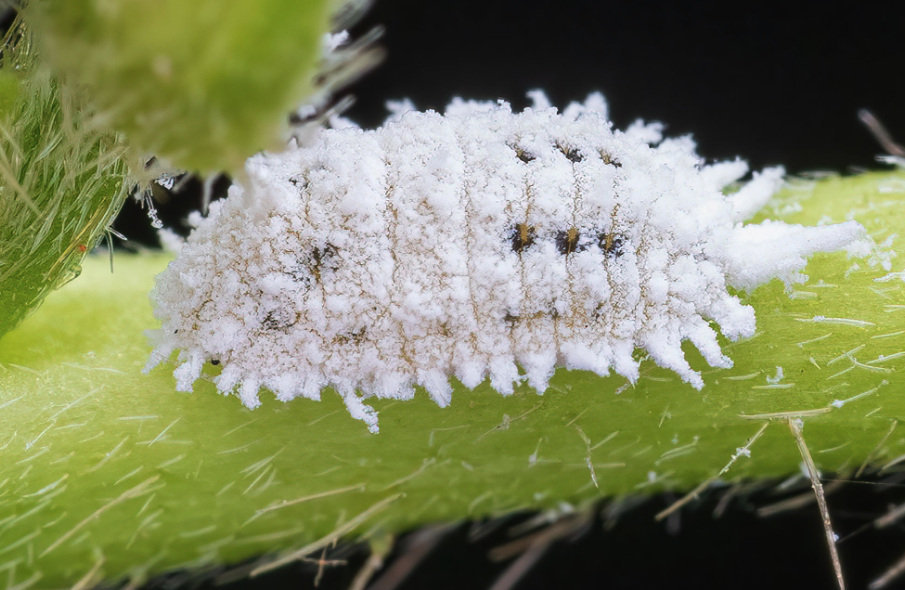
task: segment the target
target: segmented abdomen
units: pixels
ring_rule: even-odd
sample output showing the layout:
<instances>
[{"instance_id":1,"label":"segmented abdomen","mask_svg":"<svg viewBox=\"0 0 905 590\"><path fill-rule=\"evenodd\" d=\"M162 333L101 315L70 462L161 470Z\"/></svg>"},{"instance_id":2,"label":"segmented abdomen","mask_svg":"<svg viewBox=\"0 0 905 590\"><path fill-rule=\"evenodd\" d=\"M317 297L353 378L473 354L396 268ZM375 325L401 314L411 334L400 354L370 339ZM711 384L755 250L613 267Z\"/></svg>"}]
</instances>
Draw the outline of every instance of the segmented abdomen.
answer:
<instances>
[{"instance_id":1,"label":"segmented abdomen","mask_svg":"<svg viewBox=\"0 0 905 590\"><path fill-rule=\"evenodd\" d=\"M504 105L457 103L446 114L409 112L374 132L351 129L322 131L312 146L250 159L247 184L231 188L230 196L191 237L179 257L158 280L155 298L163 325L156 354L159 359L180 347L183 364L176 372L182 388L190 388L204 361L216 358L224 364L217 386L227 392L239 385L243 402L254 407L260 386L272 388L282 400L301 395L316 398L325 386L337 388L354 414L376 427L376 419L358 396L409 398L421 384L441 406L450 401L452 375L472 388L488 377L496 390L510 394L522 370L530 384L542 393L557 365L638 378L635 348L643 348L659 363L699 388L703 382L685 361L680 341L690 338L712 366L732 366L721 353L709 321L714 319L730 339L754 333L754 313L726 291L727 282L740 275L740 237L748 236L736 223L761 206L780 183L781 170L772 170L729 199L719 189L747 171L741 162L703 168L688 138L660 141L658 126L635 126L625 133L613 132L603 116L587 106L571 105L562 116L552 109L530 109L515 115ZM760 273L768 278L789 275L788 267L765 261ZM850 231L829 245L852 240ZM738 279L735 285L746 289L751 281Z\"/></svg>"}]
</instances>

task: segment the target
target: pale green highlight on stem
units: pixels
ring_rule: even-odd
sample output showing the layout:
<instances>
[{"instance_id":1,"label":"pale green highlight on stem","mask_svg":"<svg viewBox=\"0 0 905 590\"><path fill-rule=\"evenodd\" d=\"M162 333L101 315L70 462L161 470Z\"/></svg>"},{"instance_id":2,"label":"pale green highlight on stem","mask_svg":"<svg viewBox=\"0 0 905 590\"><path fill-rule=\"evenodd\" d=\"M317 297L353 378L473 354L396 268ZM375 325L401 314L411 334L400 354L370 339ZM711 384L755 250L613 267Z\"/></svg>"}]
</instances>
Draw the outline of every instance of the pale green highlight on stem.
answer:
<instances>
[{"instance_id":1,"label":"pale green highlight on stem","mask_svg":"<svg viewBox=\"0 0 905 590\"><path fill-rule=\"evenodd\" d=\"M762 479L798 472L801 456L782 411L803 417L804 436L819 470L855 472L864 461L879 467L905 454L904 420L905 282L881 270L836 254L815 256L806 270L811 279L788 296L776 280L745 298L757 309L758 333L752 339L724 346L736 367L714 371L688 346L686 352L707 383L700 393L648 361L634 389L621 376L603 379L588 373L559 371L543 397L525 387L504 398L484 384L472 392L457 387L449 408L439 408L423 394L410 402L377 402L382 432L369 435L365 425L349 417L337 395L326 391L321 402L299 399L284 405L265 393L263 407L250 412L235 398L218 396L212 383L199 383L194 394L175 393L170 367L140 375L149 350L141 331L154 326L146 296L166 256L118 256L113 276L104 258L86 260L83 278L50 297L43 309L0 343L0 571L13 570L16 584L34 578L34 587L56 587L77 581L97 564L107 578L232 562L264 552L309 546L337 531L345 537L398 531L423 524L634 494L689 489L717 474L773 414L777 419L723 475L723 480ZM770 217L812 225L824 218L837 222L854 217L880 243L905 229L904 176L878 173L849 179L830 179L782 193ZM894 270L902 270L902 258L893 259Z\"/></svg>"}]
</instances>

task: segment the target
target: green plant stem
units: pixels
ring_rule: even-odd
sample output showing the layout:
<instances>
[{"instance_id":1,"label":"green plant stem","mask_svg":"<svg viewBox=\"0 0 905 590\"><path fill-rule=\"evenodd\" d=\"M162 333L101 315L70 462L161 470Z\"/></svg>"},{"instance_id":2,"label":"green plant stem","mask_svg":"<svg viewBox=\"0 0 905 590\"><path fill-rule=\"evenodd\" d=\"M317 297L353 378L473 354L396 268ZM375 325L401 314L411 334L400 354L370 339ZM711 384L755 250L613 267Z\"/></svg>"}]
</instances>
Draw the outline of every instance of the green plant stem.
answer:
<instances>
[{"instance_id":1,"label":"green plant stem","mask_svg":"<svg viewBox=\"0 0 905 590\"><path fill-rule=\"evenodd\" d=\"M783 411L802 418L804 436L817 467L827 473L882 466L905 454L903 378L905 343L905 284L899 276L878 282L887 272L839 253L815 256L806 269L811 281L787 294L776 281L745 297L758 313L758 334L724 348L736 364L733 369L709 370L689 345L686 350L696 368L704 370L706 386L699 392L647 361L634 388L621 377L600 378L589 373L559 370L543 397L526 387L506 398L483 385L471 392L457 386L449 408L439 408L421 391L412 402L374 402L380 413L381 434L369 434L364 424L349 417L337 394L326 391L321 402L301 399L285 404L263 394L264 406L250 412L235 398L218 396L212 383L197 384L195 394L176 393L170 366L141 375L149 350L141 330L155 327L146 298L154 277L168 263L166 255L118 255L112 276L105 257L87 259L82 278L50 296L43 308L0 344L0 570L12 571L15 584L33 579L36 588L72 584L94 568L108 579L233 562L263 553L317 546L320 539L400 531L428 523L588 502L605 497L687 490L721 473L724 480L767 479L798 472L802 458ZM905 229L901 200L902 174L880 173L798 186L774 202L783 221L812 224L822 219L861 221L878 243ZM737 451L759 432L747 456Z\"/></svg>"}]
</instances>

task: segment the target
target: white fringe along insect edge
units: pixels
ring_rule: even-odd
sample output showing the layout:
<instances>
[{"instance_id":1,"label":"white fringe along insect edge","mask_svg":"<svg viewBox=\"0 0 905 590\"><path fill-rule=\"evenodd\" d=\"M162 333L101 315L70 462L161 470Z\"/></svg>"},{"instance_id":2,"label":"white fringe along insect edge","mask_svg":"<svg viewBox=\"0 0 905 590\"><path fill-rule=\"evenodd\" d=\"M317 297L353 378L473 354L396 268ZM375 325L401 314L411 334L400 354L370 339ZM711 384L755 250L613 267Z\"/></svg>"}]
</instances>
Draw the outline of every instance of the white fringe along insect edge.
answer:
<instances>
[{"instance_id":1,"label":"white fringe along insect edge","mask_svg":"<svg viewBox=\"0 0 905 590\"><path fill-rule=\"evenodd\" d=\"M688 338L714 368L733 366L721 352L711 319L730 340L751 336L755 329L754 310L726 291L728 286L747 291L776 277L789 284L804 281L805 258L812 253L847 248L850 254L865 255L872 248L858 222L810 228L771 221L745 226L740 223L758 211L782 185L783 168L768 168L729 197L720 190L747 173L747 165L739 160L704 166L691 138L662 139L660 124L635 123L625 131L614 131L599 93L558 113L538 91L532 108L514 114L507 103L452 102L444 114L398 110L384 126L372 132L353 127L321 131L308 146L249 159L246 186L235 185L188 239L177 259L159 276L152 296L163 327L151 335L156 345L148 370L181 348L175 373L179 390L190 391L206 360L224 365L215 385L224 394L236 391L246 406L257 407L259 389L266 386L285 402L298 396L318 399L323 388L335 387L352 414L377 432L377 413L361 401L367 397L411 399L418 384L442 407L451 402L451 375L472 389L489 376L492 387L506 396L522 378L542 394L557 366L639 378L636 347L698 389L704 381L688 364L679 345Z\"/></svg>"}]
</instances>

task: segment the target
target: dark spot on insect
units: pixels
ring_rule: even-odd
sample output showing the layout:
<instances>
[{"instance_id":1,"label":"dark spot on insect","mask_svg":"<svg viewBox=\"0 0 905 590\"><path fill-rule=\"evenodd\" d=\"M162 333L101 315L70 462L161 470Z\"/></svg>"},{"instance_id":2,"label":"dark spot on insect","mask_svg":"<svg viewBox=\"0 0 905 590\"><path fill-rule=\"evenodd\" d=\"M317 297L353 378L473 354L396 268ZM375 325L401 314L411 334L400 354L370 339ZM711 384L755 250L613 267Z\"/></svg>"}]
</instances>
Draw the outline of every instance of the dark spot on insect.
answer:
<instances>
[{"instance_id":1,"label":"dark spot on insect","mask_svg":"<svg viewBox=\"0 0 905 590\"><path fill-rule=\"evenodd\" d=\"M210 362L211 364L215 366L220 365L220 360L216 359L212 359Z\"/></svg>"},{"instance_id":2,"label":"dark spot on insect","mask_svg":"<svg viewBox=\"0 0 905 590\"><path fill-rule=\"evenodd\" d=\"M306 178L302 177L293 177L289 179L289 182L299 189L300 191L308 189L308 182Z\"/></svg>"},{"instance_id":3,"label":"dark spot on insect","mask_svg":"<svg viewBox=\"0 0 905 590\"><path fill-rule=\"evenodd\" d=\"M547 315L551 315L552 317L556 317L556 313L554 309L549 312L539 311L533 314L524 316L522 315L514 315L508 311L503 317L503 321L508 324L511 329L515 324L524 321L537 320L542 318Z\"/></svg>"},{"instance_id":4,"label":"dark spot on insect","mask_svg":"<svg viewBox=\"0 0 905 590\"><path fill-rule=\"evenodd\" d=\"M578 163L584 160L584 156L580 152L578 149L568 147L560 144L556 144L556 148L572 163Z\"/></svg>"},{"instance_id":5,"label":"dark spot on insect","mask_svg":"<svg viewBox=\"0 0 905 590\"><path fill-rule=\"evenodd\" d=\"M601 158L604 164L613 166L617 168L621 168L622 164L611 155L601 149L600 154Z\"/></svg>"},{"instance_id":6,"label":"dark spot on insect","mask_svg":"<svg viewBox=\"0 0 905 590\"><path fill-rule=\"evenodd\" d=\"M335 342L343 344L351 342L360 343L363 339L367 329L363 327L358 330L354 332L347 333L336 335Z\"/></svg>"},{"instance_id":7,"label":"dark spot on insect","mask_svg":"<svg viewBox=\"0 0 905 590\"><path fill-rule=\"evenodd\" d=\"M524 163L528 163L536 159L536 156L530 153L515 145L510 144L509 147L514 150L518 159Z\"/></svg>"},{"instance_id":8,"label":"dark spot on insect","mask_svg":"<svg viewBox=\"0 0 905 590\"><path fill-rule=\"evenodd\" d=\"M579 242L581 235L578 229L573 227L565 231L561 231L557 232L555 239L557 249L562 254L566 256L585 249L579 245Z\"/></svg>"},{"instance_id":9,"label":"dark spot on insect","mask_svg":"<svg viewBox=\"0 0 905 590\"><path fill-rule=\"evenodd\" d=\"M282 330L290 327L296 323L297 318L293 317L287 310L277 308L267 313L262 323L262 327L267 330Z\"/></svg>"},{"instance_id":10,"label":"dark spot on insect","mask_svg":"<svg viewBox=\"0 0 905 590\"><path fill-rule=\"evenodd\" d=\"M593 311L590 315L589 321L585 325L590 328L593 328L595 324L599 324L601 322L606 322L606 325L611 325L612 318L608 316L608 307L610 315L613 312L606 301L600 301L595 307Z\"/></svg>"},{"instance_id":11,"label":"dark spot on insect","mask_svg":"<svg viewBox=\"0 0 905 590\"><path fill-rule=\"evenodd\" d=\"M286 272L306 288L310 288L314 282L320 282L323 274L331 271L335 271L339 266L339 261L337 257L339 250L333 245L328 243L323 247L316 247L309 251L307 256L298 259L297 263Z\"/></svg>"},{"instance_id":12,"label":"dark spot on insect","mask_svg":"<svg viewBox=\"0 0 905 590\"><path fill-rule=\"evenodd\" d=\"M284 330L293 326L298 322L298 315L287 309L281 307L277 307L268 311L260 326L266 330Z\"/></svg>"},{"instance_id":13,"label":"dark spot on insect","mask_svg":"<svg viewBox=\"0 0 905 590\"><path fill-rule=\"evenodd\" d=\"M174 332L174 334L178 334L179 333L179 329L175 329Z\"/></svg>"},{"instance_id":14,"label":"dark spot on insect","mask_svg":"<svg viewBox=\"0 0 905 590\"><path fill-rule=\"evenodd\" d=\"M606 254L615 257L620 257L623 253L623 245L624 241L622 237L611 233L602 232L598 234L598 244L601 250Z\"/></svg>"},{"instance_id":15,"label":"dark spot on insect","mask_svg":"<svg viewBox=\"0 0 905 590\"><path fill-rule=\"evenodd\" d=\"M309 268L315 277L320 281L320 276L323 271L335 271L339 266L339 262L337 259L338 249L333 245L328 243L322 248L314 248L311 252L309 256L310 261Z\"/></svg>"},{"instance_id":16,"label":"dark spot on insect","mask_svg":"<svg viewBox=\"0 0 905 590\"><path fill-rule=\"evenodd\" d=\"M272 330L280 328L280 323L275 317L273 312L269 312L262 323L262 326L266 329Z\"/></svg>"},{"instance_id":17,"label":"dark spot on insect","mask_svg":"<svg viewBox=\"0 0 905 590\"><path fill-rule=\"evenodd\" d=\"M524 223L520 223L515 225L510 234L509 238L511 242L511 246L513 251L520 254L526 249L532 246L535 240L536 234L535 228Z\"/></svg>"}]
</instances>

